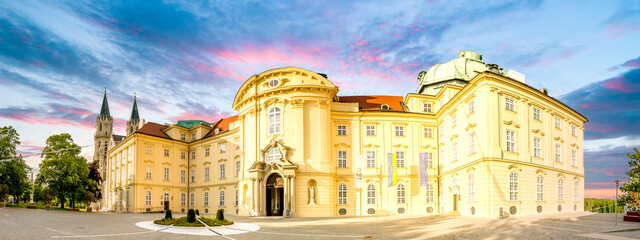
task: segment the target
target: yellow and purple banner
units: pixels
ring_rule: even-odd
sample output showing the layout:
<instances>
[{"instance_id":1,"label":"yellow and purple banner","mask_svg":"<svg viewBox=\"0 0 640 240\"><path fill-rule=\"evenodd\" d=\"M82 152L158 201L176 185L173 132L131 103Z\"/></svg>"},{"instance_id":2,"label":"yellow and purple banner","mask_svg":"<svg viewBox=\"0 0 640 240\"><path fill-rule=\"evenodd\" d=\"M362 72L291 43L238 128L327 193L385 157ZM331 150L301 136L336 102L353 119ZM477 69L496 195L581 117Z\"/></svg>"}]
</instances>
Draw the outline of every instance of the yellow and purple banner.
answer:
<instances>
[{"instance_id":1,"label":"yellow and purple banner","mask_svg":"<svg viewBox=\"0 0 640 240\"><path fill-rule=\"evenodd\" d=\"M398 181L397 167L397 163L396 154L394 153L389 153L387 154L388 158L388 186L391 187L396 185Z\"/></svg>"}]
</instances>

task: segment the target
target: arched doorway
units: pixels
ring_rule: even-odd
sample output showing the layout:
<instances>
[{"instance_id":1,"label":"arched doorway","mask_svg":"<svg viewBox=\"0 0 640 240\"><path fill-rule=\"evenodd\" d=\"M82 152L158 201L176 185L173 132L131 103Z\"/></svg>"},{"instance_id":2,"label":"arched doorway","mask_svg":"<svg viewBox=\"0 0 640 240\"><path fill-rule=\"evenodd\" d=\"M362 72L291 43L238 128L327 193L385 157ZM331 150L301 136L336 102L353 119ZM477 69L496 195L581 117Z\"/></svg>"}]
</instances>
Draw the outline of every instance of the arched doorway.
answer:
<instances>
[{"instance_id":1,"label":"arched doorway","mask_svg":"<svg viewBox=\"0 0 640 240\"><path fill-rule=\"evenodd\" d=\"M284 206L284 181L283 176L277 173L272 173L269 177L266 182L266 204L267 216L283 216Z\"/></svg>"}]
</instances>

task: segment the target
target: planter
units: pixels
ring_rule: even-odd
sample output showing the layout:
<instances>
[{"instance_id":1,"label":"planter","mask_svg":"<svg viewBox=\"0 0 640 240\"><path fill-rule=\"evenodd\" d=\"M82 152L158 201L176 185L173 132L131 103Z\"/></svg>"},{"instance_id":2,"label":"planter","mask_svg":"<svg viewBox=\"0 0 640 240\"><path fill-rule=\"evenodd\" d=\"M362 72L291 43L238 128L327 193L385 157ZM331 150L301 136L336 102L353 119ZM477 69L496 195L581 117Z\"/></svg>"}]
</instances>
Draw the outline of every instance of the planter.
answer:
<instances>
[{"instance_id":1,"label":"planter","mask_svg":"<svg viewBox=\"0 0 640 240\"><path fill-rule=\"evenodd\" d=\"M71 208L72 209L68 209L68 211L77 211L75 212L79 211L79 209Z\"/></svg>"},{"instance_id":2,"label":"planter","mask_svg":"<svg viewBox=\"0 0 640 240\"><path fill-rule=\"evenodd\" d=\"M0 208L2 208L6 207L6 203L4 202L0 202Z\"/></svg>"},{"instance_id":3,"label":"planter","mask_svg":"<svg viewBox=\"0 0 640 240\"><path fill-rule=\"evenodd\" d=\"M51 205L50 204L46 204L45 206L45 210L48 210L46 211L51 210Z\"/></svg>"},{"instance_id":4,"label":"planter","mask_svg":"<svg viewBox=\"0 0 640 240\"><path fill-rule=\"evenodd\" d=\"M33 205L29 205L28 204L27 209L37 209L37 206Z\"/></svg>"},{"instance_id":5,"label":"planter","mask_svg":"<svg viewBox=\"0 0 640 240\"><path fill-rule=\"evenodd\" d=\"M92 212L92 208L91 207L87 207L86 210L86 212Z\"/></svg>"}]
</instances>

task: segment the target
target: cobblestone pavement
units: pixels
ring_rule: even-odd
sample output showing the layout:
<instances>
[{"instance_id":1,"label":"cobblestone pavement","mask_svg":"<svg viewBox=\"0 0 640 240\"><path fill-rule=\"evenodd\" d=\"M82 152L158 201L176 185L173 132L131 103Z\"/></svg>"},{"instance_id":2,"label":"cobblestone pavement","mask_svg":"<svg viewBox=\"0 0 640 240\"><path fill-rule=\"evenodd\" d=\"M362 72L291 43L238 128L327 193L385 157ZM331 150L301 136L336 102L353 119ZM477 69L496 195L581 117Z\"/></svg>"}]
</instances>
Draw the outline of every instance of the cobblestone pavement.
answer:
<instances>
[{"instance_id":1,"label":"cobblestone pavement","mask_svg":"<svg viewBox=\"0 0 640 240\"><path fill-rule=\"evenodd\" d=\"M482 219L466 217L440 216L400 216L305 218L288 219L280 217L244 217L226 216L235 222L252 223L261 227L259 231L242 234L223 236L201 236L174 234L147 230L137 227L134 223L162 218L164 214L139 214L103 212L95 213L56 211L47 211L35 209L9 208L0 208L0 239L164 239L275 239L279 240L298 239L515 239L640 239L640 223L623 222L621 214L618 215L618 226L614 225L614 214L570 213L524 217L514 217L507 219ZM178 217L183 215L173 214Z\"/></svg>"}]
</instances>

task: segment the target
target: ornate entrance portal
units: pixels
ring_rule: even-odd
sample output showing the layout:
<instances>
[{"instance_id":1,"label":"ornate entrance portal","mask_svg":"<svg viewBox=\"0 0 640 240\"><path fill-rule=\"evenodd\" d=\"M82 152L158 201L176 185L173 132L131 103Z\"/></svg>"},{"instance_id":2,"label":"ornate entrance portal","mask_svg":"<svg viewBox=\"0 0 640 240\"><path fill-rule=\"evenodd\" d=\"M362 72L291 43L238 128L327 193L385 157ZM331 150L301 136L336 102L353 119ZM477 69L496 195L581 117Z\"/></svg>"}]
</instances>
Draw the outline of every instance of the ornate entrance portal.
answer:
<instances>
[{"instance_id":1,"label":"ornate entrance portal","mask_svg":"<svg viewBox=\"0 0 640 240\"><path fill-rule=\"evenodd\" d=\"M284 180L280 174L275 173L270 175L266 182L266 199L267 203L266 204L267 216L283 216L284 206Z\"/></svg>"}]
</instances>

